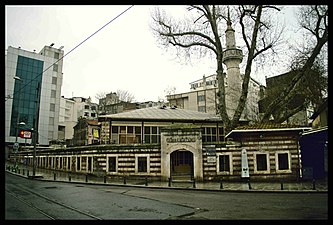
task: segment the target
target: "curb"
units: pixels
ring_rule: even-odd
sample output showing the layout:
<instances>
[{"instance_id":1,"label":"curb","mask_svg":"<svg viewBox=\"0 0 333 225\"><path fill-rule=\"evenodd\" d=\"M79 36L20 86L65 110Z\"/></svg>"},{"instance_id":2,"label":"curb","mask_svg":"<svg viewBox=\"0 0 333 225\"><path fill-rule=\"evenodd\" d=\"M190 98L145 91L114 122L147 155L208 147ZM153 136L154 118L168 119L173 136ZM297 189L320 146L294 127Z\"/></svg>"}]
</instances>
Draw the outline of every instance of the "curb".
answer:
<instances>
[{"instance_id":1,"label":"curb","mask_svg":"<svg viewBox=\"0 0 333 225\"><path fill-rule=\"evenodd\" d=\"M53 180L47 179L41 179L44 177L40 175L31 176L27 176L15 173L11 171L5 171L7 172L17 176L28 179L41 181L48 182L70 183L73 184L92 185L107 186L126 187L145 188L161 189L178 190L184 190L212 192L212 191L219 192L224 192L245 193L282 193L286 194L301 193L318 194L323 193L328 193L328 191L326 190L274 190L252 189L246 190L224 189L217 189L199 188L195 188L173 187L155 186L151 186L127 184L104 183L97 183L78 181Z\"/></svg>"}]
</instances>

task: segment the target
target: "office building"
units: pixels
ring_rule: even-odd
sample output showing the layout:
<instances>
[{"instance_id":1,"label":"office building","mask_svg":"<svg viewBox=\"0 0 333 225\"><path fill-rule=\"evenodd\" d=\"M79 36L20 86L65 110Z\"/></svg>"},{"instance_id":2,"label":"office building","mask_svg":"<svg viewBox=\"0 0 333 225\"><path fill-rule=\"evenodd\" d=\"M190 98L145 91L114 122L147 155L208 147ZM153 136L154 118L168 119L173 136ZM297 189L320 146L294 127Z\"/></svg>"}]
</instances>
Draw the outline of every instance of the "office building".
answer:
<instances>
[{"instance_id":1,"label":"office building","mask_svg":"<svg viewBox=\"0 0 333 225\"><path fill-rule=\"evenodd\" d=\"M63 67L63 59L64 52L61 47L56 49L52 44L49 46L45 46L38 54L34 49L33 52L10 46L8 47L5 58L5 139L7 151L13 148L11 147L17 142L21 145L28 145L32 144L32 139L26 139L18 137L18 131L22 129L28 130L32 129L36 131L35 124L36 117L38 120L38 129L37 144L43 146L49 145L49 141L58 139L59 110L60 106L61 89L63 77L62 69Z\"/></svg>"}]
</instances>

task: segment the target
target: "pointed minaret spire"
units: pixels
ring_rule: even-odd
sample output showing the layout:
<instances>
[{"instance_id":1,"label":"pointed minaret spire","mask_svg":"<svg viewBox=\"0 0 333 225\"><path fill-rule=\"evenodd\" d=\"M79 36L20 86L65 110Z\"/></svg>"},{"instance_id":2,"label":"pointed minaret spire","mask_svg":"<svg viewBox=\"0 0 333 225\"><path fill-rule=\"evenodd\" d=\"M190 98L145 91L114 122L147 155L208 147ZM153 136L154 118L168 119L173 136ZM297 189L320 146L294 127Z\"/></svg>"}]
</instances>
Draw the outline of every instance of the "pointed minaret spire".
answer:
<instances>
[{"instance_id":1,"label":"pointed minaret spire","mask_svg":"<svg viewBox=\"0 0 333 225\"><path fill-rule=\"evenodd\" d=\"M227 14L227 22L226 39L226 45L227 49L230 48L235 48L235 37L234 32L235 32L231 25L232 25L232 23L230 17L230 10L228 5Z\"/></svg>"},{"instance_id":2,"label":"pointed minaret spire","mask_svg":"<svg viewBox=\"0 0 333 225\"><path fill-rule=\"evenodd\" d=\"M231 24L230 14L230 10L228 5L227 9L228 11L228 13L227 16L228 14L227 23L228 28L229 30L229 26L232 30L231 26L232 22Z\"/></svg>"}]
</instances>

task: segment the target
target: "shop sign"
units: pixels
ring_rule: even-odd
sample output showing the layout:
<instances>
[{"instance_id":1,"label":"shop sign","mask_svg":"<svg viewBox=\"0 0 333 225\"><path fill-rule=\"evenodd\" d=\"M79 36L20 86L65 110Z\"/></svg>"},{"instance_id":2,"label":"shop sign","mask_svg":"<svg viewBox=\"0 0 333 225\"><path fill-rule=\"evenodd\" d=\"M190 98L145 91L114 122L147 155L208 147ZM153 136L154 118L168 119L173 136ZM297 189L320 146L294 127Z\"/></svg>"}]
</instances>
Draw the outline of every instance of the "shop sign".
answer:
<instances>
[{"instance_id":1,"label":"shop sign","mask_svg":"<svg viewBox=\"0 0 333 225\"><path fill-rule=\"evenodd\" d=\"M32 135L32 132L29 130L21 130L20 133L20 138L31 139Z\"/></svg>"}]
</instances>

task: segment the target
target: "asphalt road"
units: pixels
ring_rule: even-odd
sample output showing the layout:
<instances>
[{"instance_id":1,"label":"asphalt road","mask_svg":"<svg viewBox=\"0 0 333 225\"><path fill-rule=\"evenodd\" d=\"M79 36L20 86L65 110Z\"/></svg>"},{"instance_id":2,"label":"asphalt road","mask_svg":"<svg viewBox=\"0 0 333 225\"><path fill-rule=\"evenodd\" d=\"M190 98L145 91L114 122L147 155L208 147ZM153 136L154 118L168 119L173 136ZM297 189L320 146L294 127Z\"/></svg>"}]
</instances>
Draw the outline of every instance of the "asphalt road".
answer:
<instances>
[{"instance_id":1,"label":"asphalt road","mask_svg":"<svg viewBox=\"0 0 333 225\"><path fill-rule=\"evenodd\" d=\"M197 190L184 190L128 187L87 184L64 183L33 180L6 173L5 178L5 220L20 219L56 219L107 220L202 220L208 219L213 220L287 220L318 220L328 220L328 193L288 193L234 192L207 191Z\"/></svg>"}]
</instances>

